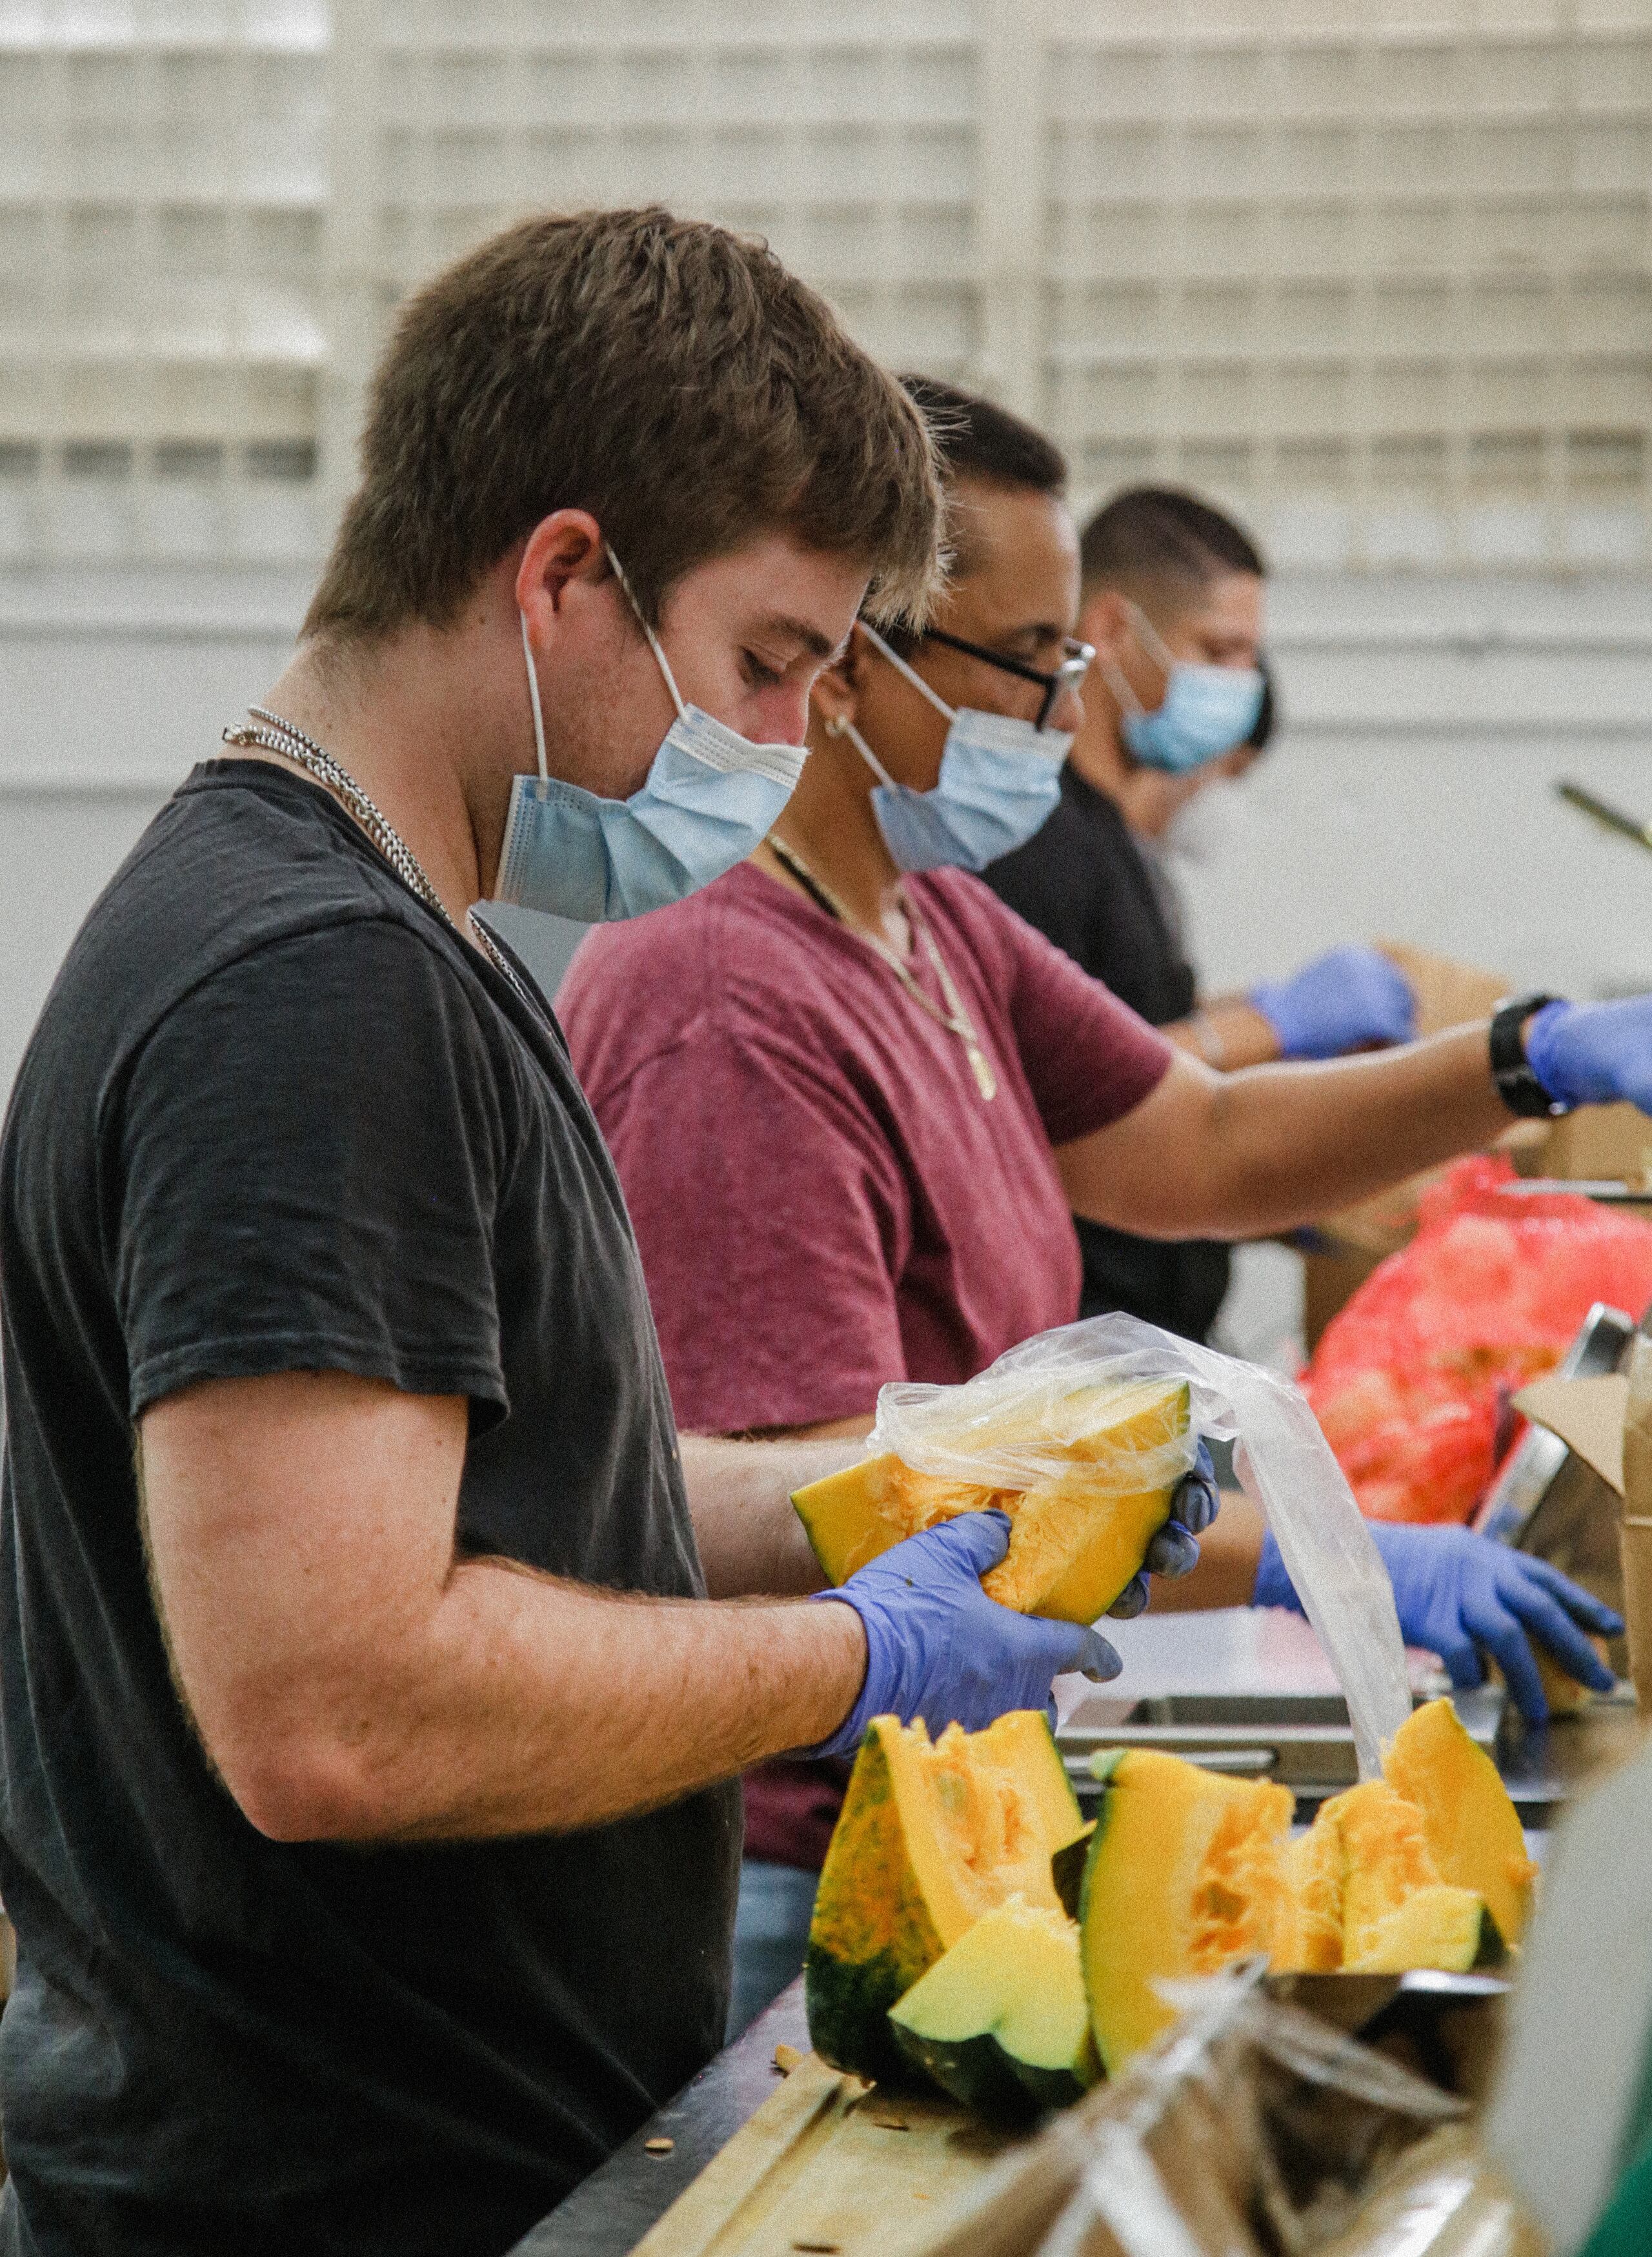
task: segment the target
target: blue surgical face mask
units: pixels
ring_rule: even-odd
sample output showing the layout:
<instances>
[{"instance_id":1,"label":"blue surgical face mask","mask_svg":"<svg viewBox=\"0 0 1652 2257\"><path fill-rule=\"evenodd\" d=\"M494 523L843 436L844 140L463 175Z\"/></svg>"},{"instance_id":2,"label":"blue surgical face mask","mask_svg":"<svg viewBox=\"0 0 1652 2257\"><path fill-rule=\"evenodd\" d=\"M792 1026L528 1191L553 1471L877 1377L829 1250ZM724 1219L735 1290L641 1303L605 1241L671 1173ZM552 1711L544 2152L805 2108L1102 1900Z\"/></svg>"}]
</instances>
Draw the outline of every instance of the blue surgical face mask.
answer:
<instances>
[{"instance_id":1,"label":"blue surgical face mask","mask_svg":"<svg viewBox=\"0 0 1652 2257\"><path fill-rule=\"evenodd\" d=\"M840 725L879 782L871 795L874 814L890 854L901 871L913 874L948 865L978 872L1021 845L1041 827L1059 801L1061 769L1072 740L1070 732L1037 730L1031 721L975 709L953 709L874 632L862 621L859 630L949 723L937 785L924 793L894 782L852 723Z\"/></svg>"},{"instance_id":2,"label":"blue surgical face mask","mask_svg":"<svg viewBox=\"0 0 1652 2257\"><path fill-rule=\"evenodd\" d=\"M520 623L534 727L538 774L514 777L495 895L500 901L586 923L622 920L676 902L716 879L752 853L784 808L801 775L807 747L785 744L755 744L681 698L663 649L638 611L637 614L677 710L641 789L626 800L609 799L547 775L540 691L524 613ZM622 588L637 608L612 550L608 553Z\"/></svg>"},{"instance_id":3,"label":"blue surgical face mask","mask_svg":"<svg viewBox=\"0 0 1652 2257\"><path fill-rule=\"evenodd\" d=\"M1121 708L1121 732L1126 749L1141 763L1172 774L1186 774L1232 750L1247 740L1260 714L1264 688L1261 671L1187 662L1175 658L1139 606L1130 605L1139 640L1166 674L1166 693L1156 711L1146 711L1122 671L1113 661L1100 661L1104 676Z\"/></svg>"}]
</instances>

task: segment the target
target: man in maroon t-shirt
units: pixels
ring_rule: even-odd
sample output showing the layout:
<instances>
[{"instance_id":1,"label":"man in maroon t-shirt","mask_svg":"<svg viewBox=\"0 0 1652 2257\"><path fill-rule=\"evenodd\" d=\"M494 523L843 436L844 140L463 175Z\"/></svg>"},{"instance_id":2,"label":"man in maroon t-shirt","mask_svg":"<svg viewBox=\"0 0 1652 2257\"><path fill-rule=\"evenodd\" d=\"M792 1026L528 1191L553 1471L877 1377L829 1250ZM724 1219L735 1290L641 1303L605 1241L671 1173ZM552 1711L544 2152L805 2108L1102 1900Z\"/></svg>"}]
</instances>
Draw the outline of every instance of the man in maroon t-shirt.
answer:
<instances>
[{"instance_id":1,"label":"man in maroon t-shirt","mask_svg":"<svg viewBox=\"0 0 1652 2257\"><path fill-rule=\"evenodd\" d=\"M590 936L557 999L575 1061L618 1165L642 1256L678 1419L685 1432L865 1434L886 1381L964 1382L1017 1341L1077 1315L1081 1270L1070 1213L1164 1238L1254 1236L1310 1219L1498 1133L1508 1114L1490 1074L1485 1025L1359 1060L1218 1074L1168 1043L966 874L1030 834L1053 795L1086 654L1071 641L1079 564L1060 454L1015 418L941 386L910 386L939 419L950 483L955 581L926 633L885 639L863 624L841 666L815 684L808 767L786 811L755 856L684 903ZM1538 1567L1462 1530L1379 1530L1406 1632L1477 1671L1474 1640L1495 1652L1523 1706L1542 1707L1524 1625L1539 1631L1575 1675L1599 1681L1600 1665L1553 1591L1528 1588ZM819 1766L777 1762L748 1777L746 1864L737 1939L735 2026L795 1971L840 1786ZM1203 1540L1199 1567L1164 1594L1172 1604L1295 1603L1255 1511L1234 1497ZM1595 1627L1594 1603L1566 1585L1567 1601Z\"/></svg>"}]
</instances>

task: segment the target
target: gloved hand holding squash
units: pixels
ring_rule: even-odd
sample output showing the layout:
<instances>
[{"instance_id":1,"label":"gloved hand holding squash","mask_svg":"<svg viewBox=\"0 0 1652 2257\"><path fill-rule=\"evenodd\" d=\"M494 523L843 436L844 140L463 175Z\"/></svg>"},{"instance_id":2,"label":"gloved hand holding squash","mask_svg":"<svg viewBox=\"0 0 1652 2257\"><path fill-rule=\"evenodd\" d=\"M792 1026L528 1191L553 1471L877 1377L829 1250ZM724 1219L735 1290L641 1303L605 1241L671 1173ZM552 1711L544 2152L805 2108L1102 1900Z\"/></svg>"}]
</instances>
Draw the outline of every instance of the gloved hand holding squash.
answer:
<instances>
[{"instance_id":1,"label":"gloved hand holding squash","mask_svg":"<svg viewBox=\"0 0 1652 2257\"><path fill-rule=\"evenodd\" d=\"M1122 1665L1117 1652L1094 1629L1079 1623L1017 1611L989 1596L981 1585L1010 1549L1011 1515L995 1508L951 1517L881 1552L821 1599L853 1606L867 1637L868 1665L860 1695L837 1731L808 1753L834 1756L855 1751L872 1716L893 1714L907 1723L921 1716L935 1735L953 1721L974 1731L1013 1709L1048 1709L1053 1677L1074 1670L1101 1682L1118 1675ZM1215 1517L1219 1497L1208 1452L1201 1441L1194 1468L1180 1481L1168 1501L1169 1513L1147 1542L1144 1566L1119 1589L1108 1611L1127 1619L1146 1606L1148 1574L1181 1577L1197 1562L1197 1537Z\"/></svg>"}]
</instances>

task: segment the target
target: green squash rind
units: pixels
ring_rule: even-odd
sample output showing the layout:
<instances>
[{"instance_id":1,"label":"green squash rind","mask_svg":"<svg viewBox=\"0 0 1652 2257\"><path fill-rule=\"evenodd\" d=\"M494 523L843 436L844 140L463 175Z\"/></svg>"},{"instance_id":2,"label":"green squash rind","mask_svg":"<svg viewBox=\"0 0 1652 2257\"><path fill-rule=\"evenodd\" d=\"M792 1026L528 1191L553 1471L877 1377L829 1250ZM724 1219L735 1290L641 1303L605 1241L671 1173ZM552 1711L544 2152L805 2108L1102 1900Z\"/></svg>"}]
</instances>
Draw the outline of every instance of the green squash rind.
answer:
<instances>
[{"instance_id":1,"label":"green squash rind","mask_svg":"<svg viewBox=\"0 0 1652 2257\"><path fill-rule=\"evenodd\" d=\"M1098 2028L1091 1985L1090 1955L1090 1896L1099 1857L1102 1854L1115 1799L1112 1778L1126 1750L1105 1751L1091 1758L1091 1769L1102 1789L1088 1842L1082 1878L1078 1886L1077 1912L1080 1937L1080 1965L1091 2015L1091 2034L1103 2076L1112 2076L1121 2064L1110 2061Z\"/></svg>"},{"instance_id":2,"label":"green squash rind","mask_svg":"<svg viewBox=\"0 0 1652 2257\"><path fill-rule=\"evenodd\" d=\"M892 2020L891 2027L896 2044L908 2066L950 2097L977 2113L1006 2125L1027 2126L1047 2113L1072 2105L1097 2082L1101 2073L1087 2034L1084 2056L1073 2069L1049 2070L1018 2061L990 2032L963 2041L931 2040Z\"/></svg>"},{"instance_id":3,"label":"green squash rind","mask_svg":"<svg viewBox=\"0 0 1652 2257\"><path fill-rule=\"evenodd\" d=\"M874 1722L862 1744L821 1878L804 1963L806 2005L811 2045L830 2065L874 2081L903 2076L904 2064L889 2032L887 2012L942 1954L943 1947L921 1898L907 1881L898 1841L900 1822L889 1766ZM893 1940L868 1951L851 1949L851 1939L865 1926L861 1859L869 1854L872 1864L901 1880L877 1906L879 1924Z\"/></svg>"},{"instance_id":4,"label":"green squash rind","mask_svg":"<svg viewBox=\"0 0 1652 2257\"><path fill-rule=\"evenodd\" d=\"M1501 1968L1507 1964L1512 1956L1510 1948L1491 1908L1487 1906L1482 1911L1479 1948L1472 1966L1475 1970Z\"/></svg>"},{"instance_id":5,"label":"green squash rind","mask_svg":"<svg viewBox=\"0 0 1652 2257\"><path fill-rule=\"evenodd\" d=\"M1096 1828L1093 1821L1075 1839L1055 1851L1051 1857L1051 1876L1055 1893L1069 1918L1078 1918L1084 1877L1088 1866L1090 1846Z\"/></svg>"},{"instance_id":6,"label":"green squash rind","mask_svg":"<svg viewBox=\"0 0 1652 2257\"><path fill-rule=\"evenodd\" d=\"M913 1980L895 1954L886 1952L855 1963L839 1960L809 1944L804 1962L805 1997L809 2037L815 2050L831 2066L879 2084L912 2083L912 2064L896 2041L888 2011L912 1985Z\"/></svg>"}]
</instances>

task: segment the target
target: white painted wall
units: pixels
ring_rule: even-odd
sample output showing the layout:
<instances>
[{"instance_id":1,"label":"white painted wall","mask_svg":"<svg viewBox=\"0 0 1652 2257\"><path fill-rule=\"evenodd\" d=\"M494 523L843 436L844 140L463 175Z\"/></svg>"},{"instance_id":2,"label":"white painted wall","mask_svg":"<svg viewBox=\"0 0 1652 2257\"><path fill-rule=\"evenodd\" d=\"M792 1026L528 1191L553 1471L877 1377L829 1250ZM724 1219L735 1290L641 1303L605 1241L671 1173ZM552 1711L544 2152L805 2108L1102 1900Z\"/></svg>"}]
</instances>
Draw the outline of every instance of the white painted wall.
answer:
<instances>
[{"instance_id":1,"label":"white painted wall","mask_svg":"<svg viewBox=\"0 0 1652 2257\"><path fill-rule=\"evenodd\" d=\"M1382 934L1448 951L1525 981L1583 993L1652 983L1652 855L1601 832L1552 797L1552 779L1565 773L1652 817L1652 584L1644 580L1466 582L1295 577L1275 587L1274 640L1288 722L1282 739L1245 788L1245 818L1225 860L1194 877L1190 908L1197 949L1211 984L1226 987L1280 972L1335 941ZM0 1091L7 1087L60 955L91 902L162 796L279 669L306 591L295 576L152 569L139 584L119 570L61 569L0 580ZM553 985L568 951L569 930L519 913L512 928Z\"/></svg>"},{"instance_id":2,"label":"white painted wall","mask_svg":"<svg viewBox=\"0 0 1652 2257\"><path fill-rule=\"evenodd\" d=\"M1271 642L1281 676L1287 726L1279 744L1244 787L1245 820L1229 856L1190 901L1196 952L1212 984L1236 984L1281 971L1334 941L1381 936L1402 938L1481 964L1521 984L1547 984L1581 994L1652 985L1652 854L1602 831L1554 797L1553 780L1568 775L1642 817L1652 817L1652 582L1641 577L1598 581L1422 581L1290 577L1274 589Z\"/></svg>"}]
</instances>

